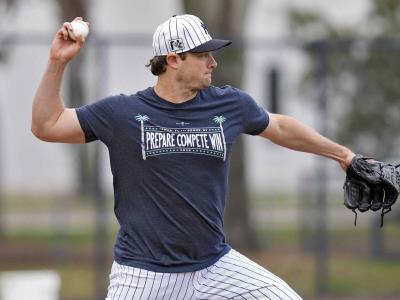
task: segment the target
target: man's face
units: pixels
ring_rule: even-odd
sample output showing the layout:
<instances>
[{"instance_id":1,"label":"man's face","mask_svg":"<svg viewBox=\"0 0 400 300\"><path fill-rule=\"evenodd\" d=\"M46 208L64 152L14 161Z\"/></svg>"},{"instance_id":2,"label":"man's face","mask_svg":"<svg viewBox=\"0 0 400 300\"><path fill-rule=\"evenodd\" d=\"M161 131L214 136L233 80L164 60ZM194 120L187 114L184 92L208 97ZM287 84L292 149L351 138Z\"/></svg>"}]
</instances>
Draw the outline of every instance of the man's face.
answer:
<instances>
[{"instance_id":1,"label":"man's face","mask_svg":"<svg viewBox=\"0 0 400 300\"><path fill-rule=\"evenodd\" d=\"M190 51L187 55L185 60L181 60L177 79L188 85L189 88L195 90L200 90L207 87L211 85L212 79L212 71L218 66L211 52L191 53Z\"/></svg>"}]
</instances>

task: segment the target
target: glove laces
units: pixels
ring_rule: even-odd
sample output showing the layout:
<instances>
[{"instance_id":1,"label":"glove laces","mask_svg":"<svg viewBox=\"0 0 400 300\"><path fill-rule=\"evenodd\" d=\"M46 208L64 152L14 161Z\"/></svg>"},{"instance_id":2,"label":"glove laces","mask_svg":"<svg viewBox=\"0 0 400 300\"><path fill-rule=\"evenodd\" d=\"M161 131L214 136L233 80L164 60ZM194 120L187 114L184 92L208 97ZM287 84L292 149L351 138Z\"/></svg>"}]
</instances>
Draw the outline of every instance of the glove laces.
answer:
<instances>
[{"instance_id":1,"label":"glove laces","mask_svg":"<svg viewBox=\"0 0 400 300\"><path fill-rule=\"evenodd\" d=\"M386 209L382 207L381 216L381 223L380 225L381 229L383 227L383 223L384 215L390 212L391 210L391 208L390 207L385 210Z\"/></svg>"},{"instance_id":2,"label":"glove laces","mask_svg":"<svg viewBox=\"0 0 400 300\"><path fill-rule=\"evenodd\" d=\"M353 208L352 211L355 215L354 226L357 226L357 217L358 215L355 208Z\"/></svg>"},{"instance_id":3,"label":"glove laces","mask_svg":"<svg viewBox=\"0 0 400 300\"><path fill-rule=\"evenodd\" d=\"M382 228L384 223L384 216L391 211L391 208L390 207L386 209L383 206L381 212L381 217L380 228ZM358 215L356 209L352 209L352 211L355 215L354 224L354 226L357 226L357 219Z\"/></svg>"}]
</instances>

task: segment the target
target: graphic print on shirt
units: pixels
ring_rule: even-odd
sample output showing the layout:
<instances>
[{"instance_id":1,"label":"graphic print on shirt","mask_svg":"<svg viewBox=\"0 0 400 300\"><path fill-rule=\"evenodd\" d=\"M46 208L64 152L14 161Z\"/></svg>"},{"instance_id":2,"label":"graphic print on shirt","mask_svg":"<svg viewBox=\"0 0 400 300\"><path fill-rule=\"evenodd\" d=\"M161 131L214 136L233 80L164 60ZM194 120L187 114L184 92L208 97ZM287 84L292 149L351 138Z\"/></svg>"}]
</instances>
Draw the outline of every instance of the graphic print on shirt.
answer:
<instances>
[{"instance_id":1,"label":"graphic print on shirt","mask_svg":"<svg viewBox=\"0 0 400 300\"><path fill-rule=\"evenodd\" d=\"M215 116L212 120L220 126L215 127L183 128L171 128L160 126L147 125L144 123L151 119L146 115L139 114L134 117L141 125L141 142L142 156L143 160L152 156L177 153L184 153L204 155L208 155L221 158L225 161L226 157L226 142L224 133L223 124L227 119L223 116ZM182 127L183 122L179 123Z\"/></svg>"},{"instance_id":2,"label":"graphic print on shirt","mask_svg":"<svg viewBox=\"0 0 400 300\"><path fill-rule=\"evenodd\" d=\"M146 160L146 155L144 145L144 122L149 120L149 117L146 115L141 115L139 114L134 118L141 123L141 140L142 154L143 160Z\"/></svg>"}]
</instances>

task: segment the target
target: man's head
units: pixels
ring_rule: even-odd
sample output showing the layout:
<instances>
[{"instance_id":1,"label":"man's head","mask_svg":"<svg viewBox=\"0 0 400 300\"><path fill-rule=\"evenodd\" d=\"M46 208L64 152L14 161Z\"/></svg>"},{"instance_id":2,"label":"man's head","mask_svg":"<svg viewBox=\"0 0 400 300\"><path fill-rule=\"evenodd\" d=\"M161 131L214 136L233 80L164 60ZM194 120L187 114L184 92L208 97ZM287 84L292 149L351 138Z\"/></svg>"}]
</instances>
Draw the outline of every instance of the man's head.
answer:
<instances>
[{"instance_id":1,"label":"man's head","mask_svg":"<svg viewBox=\"0 0 400 300\"><path fill-rule=\"evenodd\" d=\"M153 36L153 46L154 56L148 65L151 69L152 73L157 76L161 75L166 72L170 62L175 66L176 60L185 61L188 55L198 57L202 53L209 53L208 61L202 60L211 68L216 68L216 61L211 57L210 59L211 52L231 44L230 40L213 39L209 33L205 24L197 17L193 15L186 14L174 16L158 26Z\"/></svg>"},{"instance_id":2,"label":"man's head","mask_svg":"<svg viewBox=\"0 0 400 300\"><path fill-rule=\"evenodd\" d=\"M154 56L162 56L170 53L197 52L195 53L204 52L208 52L215 51L232 43L228 40L213 39L209 33L205 24L197 16L186 14L184 15L177 15L172 17L157 27L157 28L153 36L153 46Z\"/></svg>"}]
</instances>

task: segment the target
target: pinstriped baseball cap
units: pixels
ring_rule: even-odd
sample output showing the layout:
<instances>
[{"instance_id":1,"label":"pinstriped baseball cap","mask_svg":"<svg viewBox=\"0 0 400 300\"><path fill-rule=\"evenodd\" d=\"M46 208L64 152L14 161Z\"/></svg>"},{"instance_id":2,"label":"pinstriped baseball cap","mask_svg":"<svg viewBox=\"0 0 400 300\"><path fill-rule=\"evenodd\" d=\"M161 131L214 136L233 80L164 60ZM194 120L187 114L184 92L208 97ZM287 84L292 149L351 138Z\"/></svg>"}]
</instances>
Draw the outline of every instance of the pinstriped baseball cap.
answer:
<instances>
[{"instance_id":1,"label":"pinstriped baseball cap","mask_svg":"<svg viewBox=\"0 0 400 300\"><path fill-rule=\"evenodd\" d=\"M189 51L192 52L205 52L217 50L232 43L230 40L213 39L210 35L206 26L199 18L193 15L185 14L183 15L175 15L157 27L157 28L153 36L153 50L155 56L161 56L166 55L169 53L181 53Z\"/></svg>"}]
</instances>

